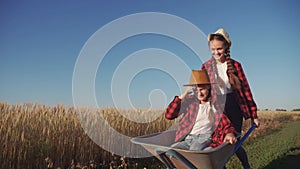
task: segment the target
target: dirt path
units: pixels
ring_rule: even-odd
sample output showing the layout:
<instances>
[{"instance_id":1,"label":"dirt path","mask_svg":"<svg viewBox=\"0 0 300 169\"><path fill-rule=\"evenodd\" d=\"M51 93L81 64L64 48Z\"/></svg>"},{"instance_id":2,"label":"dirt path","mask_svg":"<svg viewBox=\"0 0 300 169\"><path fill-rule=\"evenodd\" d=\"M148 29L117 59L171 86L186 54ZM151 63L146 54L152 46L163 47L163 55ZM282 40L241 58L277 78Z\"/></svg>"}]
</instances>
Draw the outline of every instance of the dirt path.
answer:
<instances>
[{"instance_id":1,"label":"dirt path","mask_svg":"<svg viewBox=\"0 0 300 169\"><path fill-rule=\"evenodd\" d=\"M282 159L283 163L284 164L282 169L300 169L300 147L298 148L290 155L289 155Z\"/></svg>"}]
</instances>

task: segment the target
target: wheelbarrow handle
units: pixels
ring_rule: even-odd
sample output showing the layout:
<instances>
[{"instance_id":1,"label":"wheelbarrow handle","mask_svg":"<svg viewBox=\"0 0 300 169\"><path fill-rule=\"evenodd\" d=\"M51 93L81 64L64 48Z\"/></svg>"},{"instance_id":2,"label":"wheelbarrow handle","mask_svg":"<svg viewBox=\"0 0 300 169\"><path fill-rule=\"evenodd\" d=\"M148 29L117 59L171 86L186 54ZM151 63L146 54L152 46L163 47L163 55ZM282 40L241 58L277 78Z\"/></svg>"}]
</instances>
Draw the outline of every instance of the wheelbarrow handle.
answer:
<instances>
[{"instance_id":1,"label":"wheelbarrow handle","mask_svg":"<svg viewBox=\"0 0 300 169\"><path fill-rule=\"evenodd\" d=\"M234 153L240 148L243 143L249 136L254 129L258 127L257 126L254 122L251 127L240 140L236 145L234 149Z\"/></svg>"}]
</instances>

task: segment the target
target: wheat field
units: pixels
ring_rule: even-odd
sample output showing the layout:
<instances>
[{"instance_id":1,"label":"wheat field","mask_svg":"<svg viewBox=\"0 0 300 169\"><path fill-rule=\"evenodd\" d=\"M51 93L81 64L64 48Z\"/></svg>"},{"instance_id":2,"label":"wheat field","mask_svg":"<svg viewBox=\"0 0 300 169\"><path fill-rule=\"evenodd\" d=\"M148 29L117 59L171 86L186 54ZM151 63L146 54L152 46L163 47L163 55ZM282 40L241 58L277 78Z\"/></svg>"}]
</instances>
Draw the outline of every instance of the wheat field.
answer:
<instances>
[{"instance_id":1,"label":"wheat field","mask_svg":"<svg viewBox=\"0 0 300 169\"><path fill-rule=\"evenodd\" d=\"M158 160L152 157L144 159L129 159L125 157L120 157L102 149L89 138L83 129L76 115L76 110L72 107L60 105L50 107L45 105L29 103L12 105L8 103L0 103L0 168L28 169L35 168L131 168L159 168L164 166ZM90 109L86 108L81 111L92 112L96 115L100 115L111 126L117 131L123 134L131 137L164 131L170 127L174 122L166 120L162 114L163 110L154 110L162 115L155 120L147 123L137 123L127 119L120 115L119 110L112 108L108 108ZM251 135L251 139L257 137L279 127L283 124L291 120L297 120L300 116L300 112L288 112L260 111L259 116L261 120L261 127ZM99 136L109 142L107 134L99 132ZM249 119L244 126L244 131L251 125ZM134 110L140 113L153 113L140 110ZM123 110L129 112L131 110Z\"/></svg>"}]
</instances>

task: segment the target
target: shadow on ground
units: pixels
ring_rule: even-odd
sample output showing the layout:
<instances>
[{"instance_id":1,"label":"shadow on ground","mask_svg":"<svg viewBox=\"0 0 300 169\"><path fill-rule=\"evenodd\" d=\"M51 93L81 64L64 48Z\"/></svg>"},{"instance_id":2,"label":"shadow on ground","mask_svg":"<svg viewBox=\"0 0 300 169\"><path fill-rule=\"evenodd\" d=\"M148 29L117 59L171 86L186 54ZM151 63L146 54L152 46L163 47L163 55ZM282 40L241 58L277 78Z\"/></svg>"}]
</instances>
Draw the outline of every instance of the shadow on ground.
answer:
<instances>
[{"instance_id":1,"label":"shadow on ground","mask_svg":"<svg viewBox=\"0 0 300 169\"><path fill-rule=\"evenodd\" d=\"M290 150L291 154L286 156L285 157L274 160L268 165L262 169L300 169L300 147L298 147Z\"/></svg>"}]
</instances>

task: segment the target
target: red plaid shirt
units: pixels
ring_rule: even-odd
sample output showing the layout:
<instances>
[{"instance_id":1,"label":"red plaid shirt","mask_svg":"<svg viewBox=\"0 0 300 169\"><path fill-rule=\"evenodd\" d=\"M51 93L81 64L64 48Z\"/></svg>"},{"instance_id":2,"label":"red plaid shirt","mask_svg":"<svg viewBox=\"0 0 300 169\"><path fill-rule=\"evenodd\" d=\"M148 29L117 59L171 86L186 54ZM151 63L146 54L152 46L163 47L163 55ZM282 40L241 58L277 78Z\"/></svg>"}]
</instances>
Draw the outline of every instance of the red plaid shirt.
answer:
<instances>
[{"instance_id":1,"label":"red plaid shirt","mask_svg":"<svg viewBox=\"0 0 300 169\"><path fill-rule=\"evenodd\" d=\"M197 116L199 108L199 101L194 97L187 97L183 99L181 99L177 96L175 96L174 100L170 103L165 111L165 117L170 120L176 119L179 115L183 114L183 117L180 119L176 133L175 142L182 141L189 134L193 127L195 123ZM210 146L212 147L216 147L221 144L222 144L226 134L231 133L235 133L234 127L232 126L230 121L225 114L221 113L217 111L215 116L214 131L212 135L212 142Z\"/></svg>"},{"instance_id":2,"label":"red plaid shirt","mask_svg":"<svg viewBox=\"0 0 300 169\"><path fill-rule=\"evenodd\" d=\"M238 99L240 107L243 113L244 118L246 119L250 118L254 119L257 118L257 107L252 95L250 88L242 67L240 63L232 59L231 60L232 64L236 71L236 75L239 79L241 83L241 90L235 92L236 95ZM213 83L217 83L215 77L215 71L213 70L212 61L213 63L213 58L212 58L206 62L202 65L202 69L206 69L207 72L210 78L210 82ZM212 89L211 93L212 97L212 101L213 103L217 101L217 92L216 85L212 85Z\"/></svg>"}]
</instances>

